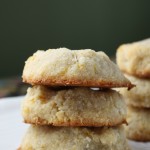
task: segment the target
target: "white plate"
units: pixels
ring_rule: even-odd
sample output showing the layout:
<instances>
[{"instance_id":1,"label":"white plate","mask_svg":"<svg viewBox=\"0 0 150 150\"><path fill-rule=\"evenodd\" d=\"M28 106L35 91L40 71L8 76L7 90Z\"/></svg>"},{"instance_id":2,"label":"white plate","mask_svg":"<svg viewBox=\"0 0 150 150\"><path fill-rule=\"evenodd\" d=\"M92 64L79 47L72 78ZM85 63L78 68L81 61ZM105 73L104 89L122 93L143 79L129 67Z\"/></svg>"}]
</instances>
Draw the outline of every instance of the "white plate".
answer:
<instances>
[{"instance_id":1,"label":"white plate","mask_svg":"<svg viewBox=\"0 0 150 150\"><path fill-rule=\"evenodd\" d=\"M19 146L26 129L27 129L28 125L23 123L20 110L20 104L24 97L22 96L20 97L6 98L0 99L0 150L16 150ZM131 150L150 150L150 143L144 143L129 141L129 145L131 146Z\"/></svg>"}]
</instances>

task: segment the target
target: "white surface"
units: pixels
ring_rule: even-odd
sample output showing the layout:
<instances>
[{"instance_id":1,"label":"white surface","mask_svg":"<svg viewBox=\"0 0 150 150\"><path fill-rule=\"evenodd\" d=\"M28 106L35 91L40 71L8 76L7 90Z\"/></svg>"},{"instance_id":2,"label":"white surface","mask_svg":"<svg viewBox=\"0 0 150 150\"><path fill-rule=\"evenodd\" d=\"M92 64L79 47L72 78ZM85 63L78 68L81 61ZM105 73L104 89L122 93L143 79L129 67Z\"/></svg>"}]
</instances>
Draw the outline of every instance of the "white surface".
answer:
<instances>
[{"instance_id":1,"label":"white surface","mask_svg":"<svg viewBox=\"0 0 150 150\"><path fill-rule=\"evenodd\" d=\"M146 143L139 142L129 141L129 143L131 150L150 150L150 142Z\"/></svg>"},{"instance_id":2,"label":"white surface","mask_svg":"<svg viewBox=\"0 0 150 150\"><path fill-rule=\"evenodd\" d=\"M28 125L23 123L20 111L20 104L23 99L23 97L13 97L15 98L10 98L0 99L0 150L16 150L19 146L23 135L25 131L28 126Z\"/></svg>"},{"instance_id":3,"label":"white surface","mask_svg":"<svg viewBox=\"0 0 150 150\"><path fill-rule=\"evenodd\" d=\"M23 123L20 110L20 104L24 97L15 97L13 98L8 98L0 99L0 150L16 150L19 146L26 129L27 129L28 125ZM150 143L141 143L137 142L129 141L129 145L131 145L131 150L150 150Z\"/></svg>"}]
</instances>

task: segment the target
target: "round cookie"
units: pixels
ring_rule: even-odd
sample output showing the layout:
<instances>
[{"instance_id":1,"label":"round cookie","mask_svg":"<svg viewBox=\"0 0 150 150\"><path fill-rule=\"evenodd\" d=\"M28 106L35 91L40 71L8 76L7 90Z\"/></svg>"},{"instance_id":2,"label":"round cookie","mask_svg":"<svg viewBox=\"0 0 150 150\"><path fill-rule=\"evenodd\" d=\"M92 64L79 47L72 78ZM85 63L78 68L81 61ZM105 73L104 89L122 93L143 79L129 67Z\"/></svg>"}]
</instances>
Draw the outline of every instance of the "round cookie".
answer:
<instances>
[{"instance_id":1,"label":"round cookie","mask_svg":"<svg viewBox=\"0 0 150 150\"><path fill-rule=\"evenodd\" d=\"M133 86L123 75L118 68L108 57L105 53L101 52L96 52L92 50L88 49L84 50L70 50L66 48L61 48L57 49L50 49L46 51L38 51L35 53L26 61L23 73L23 81L34 85L38 85L59 86L76 86L101 87L105 87L109 88L114 87L127 87L131 88Z\"/></svg>"},{"instance_id":2,"label":"round cookie","mask_svg":"<svg viewBox=\"0 0 150 150\"><path fill-rule=\"evenodd\" d=\"M148 39L128 44L124 44L119 47L117 51L117 63L119 67L123 72L136 76L144 78L150 78L150 38Z\"/></svg>"},{"instance_id":3,"label":"round cookie","mask_svg":"<svg viewBox=\"0 0 150 150\"><path fill-rule=\"evenodd\" d=\"M118 89L123 96L124 96L125 100L129 106L130 105L137 107L141 107L150 108L150 79L145 79L139 78L125 74L125 77L129 79L132 83L136 85L137 86L131 89L132 90L128 90L124 88L122 88Z\"/></svg>"},{"instance_id":4,"label":"round cookie","mask_svg":"<svg viewBox=\"0 0 150 150\"><path fill-rule=\"evenodd\" d=\"M28 89L27 94L23 102L22 107L22 114L25 122L28 123L42 125L66 126L114 126L119 124L126 123L126 106L123 98L118 92L111 90L93 90L89 88L73 88L65 90L55 90L42 86L35 86Z\"/></svg>"},{"instance_id":5,"label":"round cookie","mask_svg":"<svg viewBox=\"0 0 150 150\"><path fill-rule=\"evenodd\" d=\"M75 127L74 128L70 127L61 127L41 126L30 126L27 132L24 137L19 150L70 150L119 150L129 150L123 128L121 126L119 127L108 128L108 127L99 128L95 128Z\"/></svg>"},{"instance_id":6,"label":"round cookie","mask_svg":"<svg viewBox=\"0 0 150 150\"><path fill-rule=\"evenodd\" d=\"M131 107L128 107L128 114L127 118L128 126L126 126L126 133L128 138L133 140L140 141L150 141L150 109L139 108L133 107L129 106Z\"/></svg>"}]
</instances>

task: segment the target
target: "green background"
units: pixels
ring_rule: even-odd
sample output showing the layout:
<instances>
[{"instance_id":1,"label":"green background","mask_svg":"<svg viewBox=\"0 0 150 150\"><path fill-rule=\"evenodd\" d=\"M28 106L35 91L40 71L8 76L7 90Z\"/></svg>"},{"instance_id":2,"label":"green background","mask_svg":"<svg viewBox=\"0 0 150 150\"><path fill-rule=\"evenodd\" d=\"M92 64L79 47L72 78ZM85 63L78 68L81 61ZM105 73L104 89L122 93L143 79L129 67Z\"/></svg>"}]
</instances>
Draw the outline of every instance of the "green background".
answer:
<instances>
[{"instance_id":1,"label":"green background","mask_svg":"<svg viewBox=\"0 0 150 150\"><path fill-rule=\"evenodd\" d=\"M79 49L88 48L105 51L109 56L115 55L116 48L122 43L130 42L140 40L146 38L150 36L150 0L78 0L28 0L24 1L20 0L1 0L0 3L0 77L4 77L17 75L21 75L24 64L24 62L27 58L29 56L38 49L46 49L51 48L66 47L72 49Z\"/></svg>"}]
</instances>

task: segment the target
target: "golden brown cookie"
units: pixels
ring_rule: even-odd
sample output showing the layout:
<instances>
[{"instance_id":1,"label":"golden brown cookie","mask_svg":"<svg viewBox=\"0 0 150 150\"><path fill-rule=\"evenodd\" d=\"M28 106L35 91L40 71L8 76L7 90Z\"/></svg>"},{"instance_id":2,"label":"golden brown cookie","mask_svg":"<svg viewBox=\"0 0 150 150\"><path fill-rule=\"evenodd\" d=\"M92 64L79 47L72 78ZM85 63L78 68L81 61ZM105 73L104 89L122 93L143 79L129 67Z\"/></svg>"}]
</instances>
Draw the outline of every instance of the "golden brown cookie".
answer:
<instances>
[{"instance_id":1,"label":"golden brown cookie","mask_svg":"<svg viewBox=\"0 0 150 150\"><path fill-rule=\"evenodd\" d=\"M130 82L125 78L118 68L108 57L105 53L101 52L96 52L92 50L88 49L84 50L70 50L66 48L60 48L58 49L50 49L46 51L38 51L31 56L26 62L23 73L23 81L34 85L38 85L59 86L76 86L101 87L105 87L109 88L114 87L127 87L131 88L132 86Z\"/></svg>"},{"instance_id":2,"label":"golden brown cookie","mask_svg":"<svg viewBox=\"0 0 150 150\"><path fill-rule=\"evenodd\" d=\"M128 107L128 114L127 118L128 126L126 128L127 137L130 139L138 141L150 141L150 109L145 109L133 107L129 106L131 107Z\"/></svg>"},{"instance_id":3,"label":"golden brown cookie","mask_svg":"<svg viewBox=\"0 0 150 150\"><path fill-rule=\"evenodd\" d=\"M130 90L125 89L127 88L122 88L118 89L120 92L124 97L128 105L131 105L137 107L141 107L150 108L150 79L145 79L139 78L125 74L125 77L129 79L131 82L132 83L136 85L137 86L133 88Z\"/></svg>"},{"instance_id":4,"label":"golden brown cookie","mask_svg":"<svg viewBox=\"0 0 150 150\"><path fill-rule=\"evenodd\" d=\"M70 127L61 127L41 126L30 126L26 134L23 139L22 143L21 144L20 150L111 150L129 150L123 128L121 126L119 127L108 128L108 127L99 128L95 128L75 127L74 128Z\"/></svg>"},{"instance_id":5,"label":"golden brown cookie","mask_svg":"<svg viewBox=\"0 0 150 150\"><path fill-rule=\"evenodd\" d=\"M35 86L28 89L28 91L24 101L22 105L22 114L24 119L26 123L29 123L41 125L67 126L112 126L124 123L126 123L126 106L123 98L118 92L111 90L93 90L89 88L73 88L65 90L53 90L49 88L42 86Z\"/></svg>"},{"instance_id":6,"label":"golden brown cookie","mask_svg":"<svg viewBox=\"0 0 150 150\"><path fill-rule=\"evenodd\" d=\"M136 76L144 78L150 78L150 38L145 40L144 40L128 44L124 44L119 47L117 51L117 63L119 67L123 72Z\"/></svg>"}]
</instances>

